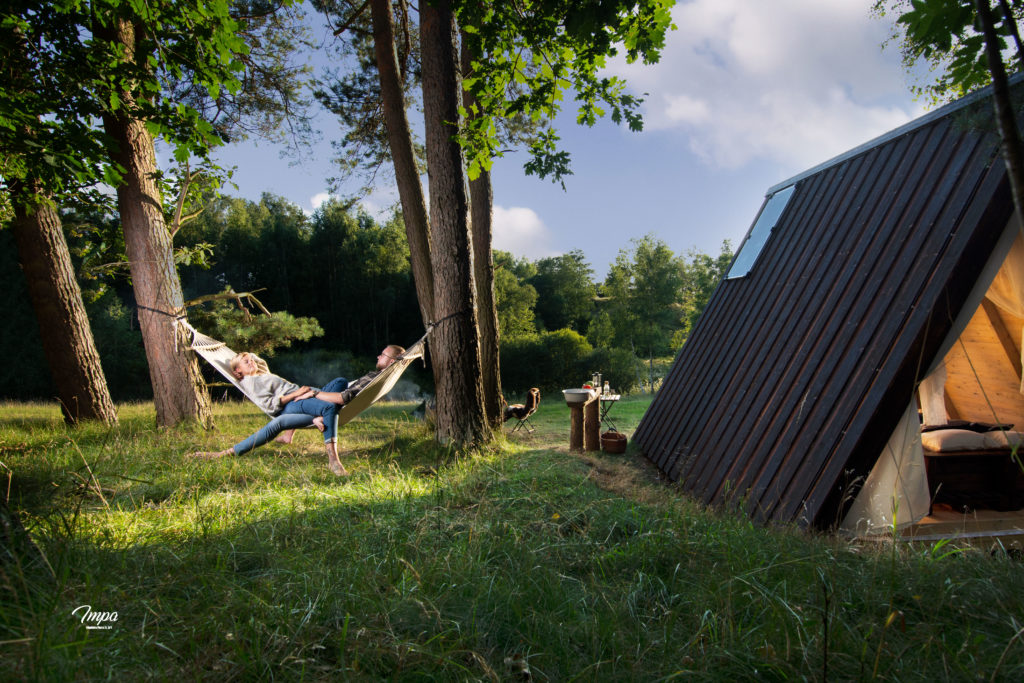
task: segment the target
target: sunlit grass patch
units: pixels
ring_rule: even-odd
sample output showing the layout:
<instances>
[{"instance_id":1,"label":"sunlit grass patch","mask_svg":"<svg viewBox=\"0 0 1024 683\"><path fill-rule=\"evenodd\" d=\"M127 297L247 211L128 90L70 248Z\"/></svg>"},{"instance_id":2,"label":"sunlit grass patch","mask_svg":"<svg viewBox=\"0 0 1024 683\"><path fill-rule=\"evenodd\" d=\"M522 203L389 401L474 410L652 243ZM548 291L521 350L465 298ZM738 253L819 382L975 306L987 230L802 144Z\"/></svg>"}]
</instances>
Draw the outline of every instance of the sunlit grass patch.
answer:
<instances>
[{"instance_id":1,"label":"sunlit grass patch","mask_svg":"<svg viewBox=\"0 0 1024 683\"><path fill-rule=\"evenodd\" d=\"M568 408L555 400L541 403L534 434L508 436L473 454L456 454L436 444L410 404L377 405L341 430L340 445L352 476L340 479L328 473L320 435L308 429L290 446L270 445L245 456L199 461L186 453L224 448L263 424L266 418L245 403L216 404L216 430L157 429L150 405L120 406L118 427L68 429L53 409L9 403L0 410L0 459L10 476L11 497L46 562L0 565L0 666L14 679L60 680L77 678L250 680L521 679L527 670L535 680L802 679L1019 679L1024 649L1019 637L1024 585L1019 563L1008 556L931 553L900 547L864 549L794 529L761 529L739 515L711 512L680 495L633 455L568 453ZM118 615L110 630L89 629L72 611L84 605ZM631 435L647 401L636 397L617 406L621 428Z\"/></svg>"}]
</instances>

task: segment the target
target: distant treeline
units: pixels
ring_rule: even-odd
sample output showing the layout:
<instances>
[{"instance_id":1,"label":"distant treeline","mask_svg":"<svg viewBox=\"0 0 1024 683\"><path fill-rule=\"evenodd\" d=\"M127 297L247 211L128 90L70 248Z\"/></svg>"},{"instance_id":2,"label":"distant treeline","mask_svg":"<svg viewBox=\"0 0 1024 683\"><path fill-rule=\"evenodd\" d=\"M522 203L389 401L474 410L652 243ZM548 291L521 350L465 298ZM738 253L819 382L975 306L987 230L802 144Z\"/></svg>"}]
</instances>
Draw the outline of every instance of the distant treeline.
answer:
<instances>
[{"instance_id":1,"label":"distant treeline","mask_svg":"<svg viewBox=\"0 0 1024 683\"><path fill-rule=\"evenodd\" d=\"M218 198L175 236L181 281L188 301L225 291L252 292L267 309L316 319L324 334L275 354L271 369L298 381L314 383L320 378L306 376L311 356L338 372L360 373L385 343L409 344L423 334L401 215L380 223L362 211L333 200L309 216L284 198L266 194L257 202L236 198ZM495 284L502 338L502 379L506 393L519 394L534 385L546 391L577 385L593 371L603 372L617 389L629 390L651 379L646 361L672 353L681 346L733 255L727 242L715 257L693 251L683 256L674 255L663 242L650 235L624 246L603 282L598 282L582 251L532 261L495 251ZM110 390L116 401L152 397L117 217L64 213L64 223ZM0 302L0 342L11 360L0 369L0 396L12 399L48 398L54 393L10 231L0 229L0 284L6 294ZM412 375L419 383L430 384L429 371Z\"/></svg>"}]
</instances>

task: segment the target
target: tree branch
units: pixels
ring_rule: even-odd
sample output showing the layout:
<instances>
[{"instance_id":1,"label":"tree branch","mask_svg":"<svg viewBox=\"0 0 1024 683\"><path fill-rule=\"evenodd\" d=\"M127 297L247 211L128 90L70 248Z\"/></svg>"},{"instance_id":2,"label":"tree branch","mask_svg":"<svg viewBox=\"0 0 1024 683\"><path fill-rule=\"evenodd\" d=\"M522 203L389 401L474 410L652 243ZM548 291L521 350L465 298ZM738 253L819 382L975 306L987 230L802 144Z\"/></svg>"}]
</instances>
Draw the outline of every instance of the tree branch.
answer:
<instances>
[{"instance_id":1,"label":"tree branch","mask_svg":"<svg viewBox=\"0 0 1024 683\"><path fill-rule=\"evenodd\" d=\"M176 233L183 226L182 217L183 207L187 197L189 187L195 174L190 173L188 161L185 161L184 166L185 178L176 201L174 215L172 220L168 228L172 240Z\"/></svg>"},{"instance_id":2,"label":"tree branch","mask_svg":"<svg viewBox=\"0 0 1024 683\"><path fill-rule=\"evenodd\" d=\"M347 21L334 31L333 35L338 36L352 27L354 23L364 12L369 5L370 0L365 0L361 7L359 7Z\"/></svg>"},{"instance_id":3,"label":"tree branch","mask_svg":"<svg viewBox=\"0 0 1024 683\"><path fill-rule=\"evenodd\" d=\"M255 304L266 316L271 314L260 301L254 296L255 292L265 291L265 287L249 292L238 293L231 290L215 294L206 295L185 301L184 306L185 309L203 304L208 302L222 300L234 300L240 309L248 315L248 311L243 302L244 298Z\"/></svg>"}]
</instances>

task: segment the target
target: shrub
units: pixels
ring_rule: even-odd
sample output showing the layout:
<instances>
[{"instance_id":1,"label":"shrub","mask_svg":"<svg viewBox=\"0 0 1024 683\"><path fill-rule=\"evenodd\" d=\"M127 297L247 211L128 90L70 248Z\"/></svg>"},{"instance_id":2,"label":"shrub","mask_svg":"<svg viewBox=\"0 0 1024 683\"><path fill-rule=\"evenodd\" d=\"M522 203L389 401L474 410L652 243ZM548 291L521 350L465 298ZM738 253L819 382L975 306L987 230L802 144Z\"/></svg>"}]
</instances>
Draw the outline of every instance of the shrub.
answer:
<instances>
[{"instance_id":1,"label":"shrub","mask_svg":"<svg viewBox=\"0 0 1024 683\"><path fill-rule=\"evenodd\" d=\"M583 336L569 328L508 341L501 346L501 367L503 388L507 393L518 394L537 386L543 393L552 393L568 387L578 387L589 378L587 365L584 361L593 349Z\"/></svg>"},{"instance_id":2,"label":"shrub","mask_svg":"<svg viewBox=\"0 0 1024 683\"><path fill-rule=\"evenodd\" d=\"M374 366L374 359L358 359L347 351L333 351L325 349L311 349L303 351L291 351L279 354L268 361L272 372L300 384L320 387L336 377L344 377L351 381L372 370ZM425 395L433 392L432 374L416 360L403 374L401 379L387 396L387 400L419 400Z\"/></svg>"},{"instance_id":3,"label":"shrub","mask_svg":"<svg viewBox=\"0 0 1024 683\"><path fill-rule=\"evenodd\" d=\"M322 386L335 377L345 377L351 380L359 377L370 369L367 361L361 362L357 361L352 354L346 351L332 351L324 349L307 349L296 351L286 351L268 359L271 372L297 383L312 386Z\"/></svg>"},{"instance_id":4,"label":"shrub","mask_svg":"<svg viewBox=\"0 0 1024 683\"><path fill-rule=\"evenodd\" d=\"M110 394L114 401L147 400L152 398L153 393L142 335L134 319L134 314L113 291L108 291L97 301L87 306L91 326Z\"/></svg>"},{"instance_id":5,"label":"shrub","mask_svg":"<svg viewBox=\"0 0 1024 683\"><path fill-rule=\"evenodd\" d=\"M585 376L589 376L595 372L601 372L603 380L608 381L613 392L623 394L629 393L638 387L638 365L640 361L633 356L630 352L624 349L596 348L581 360L580 368Z\"/></svg>"}]
</instances>

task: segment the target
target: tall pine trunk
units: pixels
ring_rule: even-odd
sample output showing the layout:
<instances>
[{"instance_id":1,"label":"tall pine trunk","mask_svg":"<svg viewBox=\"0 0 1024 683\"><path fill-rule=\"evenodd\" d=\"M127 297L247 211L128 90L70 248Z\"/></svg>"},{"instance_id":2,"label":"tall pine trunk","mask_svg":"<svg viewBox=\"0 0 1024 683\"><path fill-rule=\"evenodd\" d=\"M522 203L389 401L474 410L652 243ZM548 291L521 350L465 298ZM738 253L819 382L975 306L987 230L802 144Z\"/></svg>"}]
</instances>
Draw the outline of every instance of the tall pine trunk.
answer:
<instances>
[{"instance_id":1,"label":"tall pine trunk","mask_svg":"<svg viewBox=\"0 0 1024 683\"><path fill-rule=\"evenodd\" d=\"M482 385L485 415L491 427L499 427L503 420L499 351L500 339L494 285L494 272L492 244L492 189L489 171L481 171L480 176L469 183L471 202L471 220L474 273L477 307L477 321L480 339L482 372Z\"/></svg>"},{"instance_id":2,"label":"tall pine trunk","mask_svg":"<svg viewBox=\"0 0 1024 683\"><path fill-rule=\"evenodd\" d=\"M43 349L57 392L64 420L71 425L82 419L98 420L111 425L117 422L116 410L111 399L58 213L50 191L27 162L27 177L18 179L8 176L8 196L15 214L11 223L28 292L37 320ZM7 53L3 76L13 90L32 91L34 68L28 56L28 41L16 26L13 30L15 43ZM21 130L23 140L35 142L40 149L46 148L34 140L32 125Z\"/></svg>"},{"instance_id":3,"label":"tall pine trunk","mask_svg":"<svg viewBox=\"0 0 1024 683\"><path fill-rule=\"evenodd\" d=\"M390 0L370 0L375 49L385 122L399 193L410 251L411 267L422 317L425 325L433 321L434 312L433 299L434 286L430 258L430 230L428 213L415 157L411 130L406 113L403 84L400 74L395 44L393 13Z\"/></svg>"},{"instance_id":4,"label":"tall pine trunk","mask_svg":"<svg viewBox=\"0 0 1024 683\"><path fill-rule=\"evenodd\" d=\"M11 223L18 248L19 258L40 332L41 344L55 384L64 420L72 425L82 419L99 420L110 425L117 422L116 411L109 392L58 214L53 203L22 183L14 182L11 193L15 216Z\"/></svg>"},{"instance_id":5,"label":"tall pine trunk","mask_svg":"<svg viewBox=\"0 0 1024 683\"><path fill-rule=\"evenodd\" d=\"M473 258L469 226L469 205L462 150L455 137L459 113L460 86L454 14L448 1L421 3L420 37L423 74L422 85L430 202L432 271L434 279L434 303L437 325L432 336L431 354L437 394L437 437L441 442L467 445L490 440L491 432L484 413L479 339L475 312L476 300L473 276Z\"/></svg>"},{"instance_id":6,"label":"tall pine trunk","mask_svg":"<svg viewBox=\"0 0 1024 683\"><path fill-rule=\"evenodd\" d=\"M503 420L499 351L500 336L494 287L494 270L492 246L492 224L493 196L490 172L482 169L476 180L469 180L474 273L474 281L476 286L477 320L480 338L482 371L482 384L485 416L492 428L498 428ZM464 78L471 69L472 58L463 40L461 56L461 73ZM464 108L471 117L478 103L469 90L463 90Z\"/></svg>"},{"instance_id":7,"label":"tall pine trunk","mask_svg":"<svg viewBox=\"0 0 1024 683\"><path fill-rule=\"evenodd\" d=\"M130 116L132 93L119 93L121 101L127 105L117 114L104 116L104 128L117 147L112 159L123 168L122 182L117 189L118 202L138 313L154 394L157 425L170 426L194 419L207 427L211 425L212 417L210 399L194 353L187 349L186 333L175 323L175 316L184 313L184 301L179 276L174 263L171 235L166 227L161 194L156 181L157 169L153 141L144 122ZM126 49L126 60L135 59L135 28L123 19L118 25L117 39Z\"/></svg>"}]
</instances>

